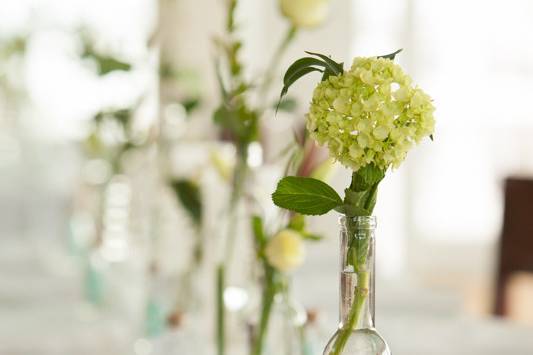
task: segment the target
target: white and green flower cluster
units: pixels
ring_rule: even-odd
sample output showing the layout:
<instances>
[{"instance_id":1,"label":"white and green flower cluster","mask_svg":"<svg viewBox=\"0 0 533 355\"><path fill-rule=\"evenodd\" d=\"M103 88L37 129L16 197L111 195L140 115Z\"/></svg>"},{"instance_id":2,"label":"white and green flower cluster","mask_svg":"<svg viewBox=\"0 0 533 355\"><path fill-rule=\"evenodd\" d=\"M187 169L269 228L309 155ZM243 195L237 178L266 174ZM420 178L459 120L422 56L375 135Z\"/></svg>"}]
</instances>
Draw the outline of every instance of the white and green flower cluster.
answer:
<instances>
[{"instance_id":1,"label":"white and green flower cluster","mask_svg":"<svg viewBox=\"0 0 533 355\"><path fill-rule=\"evenodd\" d=\"M413 87L411 79L399 66L389 59L372 57L368 58L359 57L354 59L351 69L338 76L331 76L316 86L307 119L307 127L312 137L321 145L326 145L329 149L331 156L350 169L357 170L371 163L384 170L391 166L396 168L401 164L410 148L425 137L432 135L434 128L433 106L431 98L418 87Z\"/></svg>"}]
</instances>

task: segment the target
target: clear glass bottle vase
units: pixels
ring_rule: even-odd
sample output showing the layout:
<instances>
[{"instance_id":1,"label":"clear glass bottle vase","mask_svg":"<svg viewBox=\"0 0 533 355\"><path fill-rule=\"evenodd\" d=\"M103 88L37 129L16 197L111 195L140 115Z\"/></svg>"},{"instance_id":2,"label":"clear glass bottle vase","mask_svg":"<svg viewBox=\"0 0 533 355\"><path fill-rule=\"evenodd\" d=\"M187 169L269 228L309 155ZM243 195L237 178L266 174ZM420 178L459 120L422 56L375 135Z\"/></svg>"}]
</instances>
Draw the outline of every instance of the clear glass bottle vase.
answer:
<instances>
[{"instance_id":1,"label":"clear glass bottle vase","mask_svg":"<svg viewBox=\"0 0 533 355\"><path fill-rule=\"evenodd\" d=\"M375 328L374 318L375 282L375 238L376 218L372 216L363 216L361 217L341 217L339 221L341 229L340 236L341 241L340 276L340 306L339 327L329 341L324 351L323 355L390 355L391 353L386 342Z\"/></svg>"}]
</instances>

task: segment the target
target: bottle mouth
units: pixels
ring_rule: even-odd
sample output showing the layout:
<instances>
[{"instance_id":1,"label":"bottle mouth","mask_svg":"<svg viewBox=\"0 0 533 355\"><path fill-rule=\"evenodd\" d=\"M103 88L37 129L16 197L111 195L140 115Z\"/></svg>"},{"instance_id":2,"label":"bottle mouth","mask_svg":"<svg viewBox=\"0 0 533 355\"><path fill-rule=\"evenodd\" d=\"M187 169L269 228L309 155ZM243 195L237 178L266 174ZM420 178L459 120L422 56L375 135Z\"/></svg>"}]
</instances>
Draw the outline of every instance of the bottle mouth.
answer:
<instances>
[{"instance_id":1,"label":"bottle mouth","mask_svg":"<svg viewBox=\"0 0 533 355\"><path fill-rule=\"evenodd\" d=\"M377 224L377 217L375 216L360 216L348 217L343 215L339 217L339 224L343 227L345 227L348 222L349 222L355 225L355 228L360 229L372 229L376 228Z\"/></svg>"}]
</instances>

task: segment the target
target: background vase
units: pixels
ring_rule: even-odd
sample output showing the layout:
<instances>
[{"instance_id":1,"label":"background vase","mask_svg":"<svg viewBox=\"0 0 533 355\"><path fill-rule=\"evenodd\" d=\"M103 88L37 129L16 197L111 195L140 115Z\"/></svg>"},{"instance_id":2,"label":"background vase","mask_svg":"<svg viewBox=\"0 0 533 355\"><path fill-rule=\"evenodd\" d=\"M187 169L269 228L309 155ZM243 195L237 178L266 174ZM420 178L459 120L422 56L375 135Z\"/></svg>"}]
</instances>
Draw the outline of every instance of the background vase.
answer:
<instances>
[{"instance_id":1,"label":"background vase","mask_svg":"<svg viewBox=\"0 0 533 355\"><path fill-rule=\"evenodd\" d=\"M284 285L278 289L276 293L272 295L271 304L268 317L268 322L259 347L257 343L258 339L260 326L260 316L264 311L264 299L260 302L253 302L257 305L249 311L251 324L249 325L250 337L249 355L300 355L304 353L304 327L306 323L307 317L305 310L302 306L291 298L288 288Z\"/></svg>"}]
</instances>

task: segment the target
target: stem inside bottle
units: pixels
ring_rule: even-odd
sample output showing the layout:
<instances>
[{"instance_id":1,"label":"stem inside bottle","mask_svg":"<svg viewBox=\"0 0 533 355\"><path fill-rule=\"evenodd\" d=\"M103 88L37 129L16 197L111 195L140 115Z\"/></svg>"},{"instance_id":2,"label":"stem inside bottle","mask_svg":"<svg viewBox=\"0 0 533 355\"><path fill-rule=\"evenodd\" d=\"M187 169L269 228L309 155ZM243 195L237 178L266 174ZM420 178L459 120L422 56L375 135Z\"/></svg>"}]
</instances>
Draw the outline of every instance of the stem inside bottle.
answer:
<instances>
[{"instance_id":1,"label":"stem inside bottle","mask_svg":"<svg viewBox=\"0 0 533 355\"><path fill-rule=\"evenodd\" d=\"M353 330L373 328L374 324L373 318L374 312L373 308L374 262L373 258L374 246L375 217L366 217L342 218L341 247L340 302L340 320L338 334L334 342L330 355L337 355L341 354Z\"/></svg>"}]
</instances>

